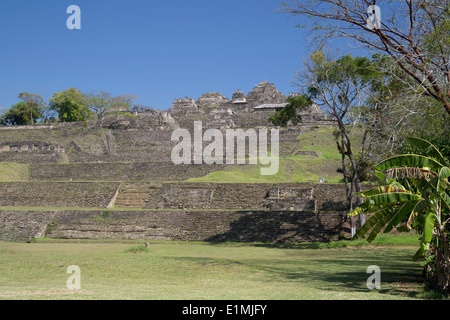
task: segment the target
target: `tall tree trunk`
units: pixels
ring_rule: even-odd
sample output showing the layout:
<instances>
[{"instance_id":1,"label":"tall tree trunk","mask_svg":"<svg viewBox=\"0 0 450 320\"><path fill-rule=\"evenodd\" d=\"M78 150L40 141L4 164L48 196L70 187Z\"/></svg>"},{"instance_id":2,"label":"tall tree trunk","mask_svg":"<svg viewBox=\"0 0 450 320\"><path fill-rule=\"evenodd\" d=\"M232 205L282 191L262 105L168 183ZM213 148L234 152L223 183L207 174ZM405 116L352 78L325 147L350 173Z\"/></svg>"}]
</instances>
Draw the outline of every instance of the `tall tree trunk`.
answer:
<instances>
[{"instance_id":1,"label":"tall tree trunk","mask_svg":"<svg viewBox=\"0 0 450 320\"><path fill-rule=\"evenodd\" d=\"M103 121L104 117L103 116L99 116L99 126L101 130L103 127Z\"/></svg>"},{"instance_id":2,"label":"tall tree trunk","mask_svg":"<svg viewBox=\"0 0 450 320\"><path fill-rule=\"evenodd\" d=\"M346 165L345 161L346 157L344 149L344 141L342 136L342 145L338 144L340 143L336 141L338 149L341 154L343 177L345 188L347 204L349 212L353 211L352 191L349 185L348 177L347 172ZM351 233L351 237L352 239L356 232L356 226L355 219L354 217L350 217Z\"/></svg>"},{"instance_id":3,"label":"tall tree trunk","mask_svg":"<svg viewBox=\"0 0 450 320\"><path fill-rule=\"evenodd\" d=\"M350 162L352 169L353 174L352 177L352 186L354 186L355 194L357 194L362 191L361 186L359 171L359 167L356 163L351 147L350 141L348 137L347 140L348 141L347 148L347 155L350 161ZM362 227L365 223L365 215L362 213L358 215L359 221L359 227ZM356 205L360 205L363 201L361 198L356 196Z\"/></svg>"},{"instance_id":4,"label":"tall tree trunk","mask_svg":"<svg viewBox=\"0 0 450 320\"><path fill-rule=\"evenodd\" d=\"M353 172L352 183L354 186L355 193L356 195L362 191L359 173L359 169L352 154L349 155L349 156L351 164L352 164ZM364 225L366 220L365 218L365 214L361 213L358 215L359 221L359 226L360 228ZM363 201L363 199L355 195L356 199L356 206L360 205Z\"/></svg>"}]
</instances>

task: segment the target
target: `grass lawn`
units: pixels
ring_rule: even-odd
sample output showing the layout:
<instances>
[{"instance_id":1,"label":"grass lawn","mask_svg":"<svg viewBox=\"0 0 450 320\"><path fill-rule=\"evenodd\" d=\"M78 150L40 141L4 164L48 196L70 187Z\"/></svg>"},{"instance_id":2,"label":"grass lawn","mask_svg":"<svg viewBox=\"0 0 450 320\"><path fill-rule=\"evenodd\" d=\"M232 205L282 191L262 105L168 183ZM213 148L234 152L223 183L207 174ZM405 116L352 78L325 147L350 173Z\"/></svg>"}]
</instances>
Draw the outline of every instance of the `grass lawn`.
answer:
<instances>
[{"instance_id":1,"label":"grass lawn","mask_svg":"<svg viewBox=\"0 0 450 320\"><path fill-rule=\"evenodd\" d=\"M120 299L181 300L290 300L329 299L337 300L356 299L424 299L420 264L410 259L417 249L417 237L396 238L388 237L380 240L372 246L362 245L364 243L338 242L326 244L303 244L281 245L225 243L221 244L190 242L151 242L149 251L138 249L136 241L77 241L39 240L34 243L10 243L0 242L0 299ZM66 288L66 281L69 276L66 272L69 265L78 265L81 271L81 291L71 291ZM369 276L366 272L370 265L378 265L381 270L381 289L370 291L365 284Z\"/></svg>"}]
</instances>

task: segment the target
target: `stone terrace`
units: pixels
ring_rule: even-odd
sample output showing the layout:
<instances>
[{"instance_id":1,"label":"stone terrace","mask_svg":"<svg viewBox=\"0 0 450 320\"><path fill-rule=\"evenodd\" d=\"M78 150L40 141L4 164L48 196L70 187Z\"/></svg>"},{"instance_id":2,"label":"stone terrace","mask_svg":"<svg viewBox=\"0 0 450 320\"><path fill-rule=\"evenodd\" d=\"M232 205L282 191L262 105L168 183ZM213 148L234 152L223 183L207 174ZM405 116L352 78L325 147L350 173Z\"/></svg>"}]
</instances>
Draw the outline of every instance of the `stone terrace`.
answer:
<instances>
[{"instance_id":1,"label":"stone terrace","mask_svg":"<svg viewBox=\"0 0 450 320\"><path fill-rule=\"evenodd\" d=\"M345 205L342 201L344 193L343 185L282 184L143 183L62 183L0 183L0 189L6 196L0 200L0 207L10 206L31 207L37 203L44 207L60 207L50 211L27 211L26 207L18 211L0 210L0 240L26 241L34 237L46 236L51 238L74 239L120 239L153 240L220 241L270 242L328 241L348 237L348 228L346 220ZM69 207L84 207L84 210L74 210ZM23 192L28 192L28 196L23 196ZM111 212L107 207L115 207Z\"/></svg>"},{"instance_id":2,"label":"stone terrace","mask_svg":"<svg viewBox=\"0 0 450 320\"><path fill-rule=\"evenodd\" d=\"M146 240L210 241L221 242L229 241L240 242L267 242L271 243L315 241L332 241L340 239L348 232L348 226L345 222L345 213L337 211L333 212L307 211L235 211L199 210L159 211L113 211L109 212L68 210L64 211L20 212L0 211L0 239L11 241L26 241L33 238L45 236L50 238L63 239L101 239Z\"/></svg>"},{"instance_id":3,"label":"stone terrace","mask_svg":"<svg viewBox=\"0 0 450 320\"><path fill-rule=\"evenodd\" d=\"M246 95L241 91L236 91L231 100L218 93L205 93L196 101L190 98L175 99L169 111L148 110L130 113L131 117L120 115L111 116L104 120L104 129L100 130L92 121L87 127L82 123L63 123L25 127L0 127L0 162L24 164L28 181L14 182L0 182L0 240L15 241L26 241L34 237L74 239L112 239L289 242L336 240L347 236L343 185L325 184L258 184L188 183L188 179L202 177L212 172L233 169L233 165L174 165L171 161L171 152L176 142L171 141L172 131L177 128L192 130L194 121L203 121L204 129L215 128L222 130L237 128L270 128L269 116L286 102L286 96L279 92L272 83L265 81L256 86ZM280 156L289 157L298 149L300 129L296 127L280 129ZM303 128L334 125L333 121L315 105L301 113L304 120Z\"/></svg>"}]
</instances>

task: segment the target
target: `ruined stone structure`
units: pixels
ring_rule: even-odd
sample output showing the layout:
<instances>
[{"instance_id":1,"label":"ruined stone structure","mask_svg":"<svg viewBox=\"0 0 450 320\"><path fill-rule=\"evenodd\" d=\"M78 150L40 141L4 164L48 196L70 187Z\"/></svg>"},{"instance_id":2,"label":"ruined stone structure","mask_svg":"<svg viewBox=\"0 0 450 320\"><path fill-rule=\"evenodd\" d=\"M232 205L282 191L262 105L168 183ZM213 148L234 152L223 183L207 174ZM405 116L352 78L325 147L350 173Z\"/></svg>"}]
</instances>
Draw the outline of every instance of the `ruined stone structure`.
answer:
<instances>
[{"instance_id":1,"label":"ruined stone structure","mask_svg":"<svg viewBox=\"0 0 450 320\"><path fill-rule=\"evenodd\" d=\"M84 210L65 210L38 212L28 212L0 211L0 239L25 241L31 238L44 236L61 239L120 239L204 241L282 242L331 241L341 239L346 231L344 193L342 186L336 185L292 184L281 185L269 184L137 183L87 183L83 185L58 183L25 184L21 186L13 183L0 183L0 190L8 190L7 197L0 198L0 206L29 205L37 201L44 206L74 207L83 206ZM107 208L108 204L128 210L101 211L94 208ZM36 186L41 194L30 192ZM28 191L28 196L24 198L21 192ZM145 210L133 211L132 208Z\"/></svg>"},{"instance_id":2,"label":"ruined stone structure","mask_svg":"<svg viewBox=\"0 0 450 320\"><path fill-rule=\"evenodd\" d=\"M286 96L278 91L275 87L274 84L270 83L267 80L254 87L252 91L247 95L246 99L249 106L254 107L264 104L282 104L286 102Z\"/></svg>"},{"instance_id":3,"label":"ruined stone structure","mask_svg":"<svg viewBox=\"0 0 450 320\"><path fill-rule=\"evenodd\" d=\"M200 119L207 123L210 127L219 128L245 128L265 126L272 126L268 119L271 114L284 108L286 104L287 97L276 89L275 85L267 81L264 81L257 85L246 95L239 89L233 93L231 100L225 97L220 93L205 93L196 101L191 98L176 99L168 113L178 122L180 127L185 127L190 128L189 123L193 123L193 119ZM327 126L334 125L333 119L322 111L316 104L301 112L303 122L299 125L304 127L313 126ZM291 93L288 97L295 97L296 93Z\"/></svg>"},{"instance_id":4,"label":"ruined stone structure","mask_svg":"<svg viewBox=\"0 0 450 320\"><path fill-rule=\"evenodd\" d=\"M16 164L15 170L22 170L23 180L0 182L0 240L28 241L32 237L114 239L171 240L296 242L337 240L347 235L347 225L345 219L344 188L341 184L288 183L265 183L249 184L203 183L190 181L217 171L225 171L240 165L174 165L171 161L171 152L176 142L171 141L171 134L176 127L192 130L193 122L201 120L205 129L248 128L272 127L268 119L271 113L285 106L286 96L278 91L273 84L263 81L246 95L240 90L235 91L231 100L218 93L205 93L196 100L188 97L174 100L172 107L169 111L148 110L133 112L133 117L115 115L107 117L104 122L104 130L99 130L92 121L87 127L82 123L67 123L27 127L0 127L0 164ZM303 128L335 125L330 118L315 105L302 113L303 122L301 126L280 129L280 157L292 156L299 147L298 136ZM23 210L27 207L34 207L31 211ZM313 151L304 156L315 156ZM59 208L53 212L47 208ZM114 211L104 211L114 207Z\"/></svg>"},{"instance_id":5,"label":"ruined stone structure","mask_svg":"<svg viewBox=\"0 0 450 320\"><path fill-rule=\"evenodd\" d=\"M232 97L232 103L235 104L243 104L247 103L246 97L244 93L243 93L241 89L239 89L235 91Z\"/></svg>"},{"instance_id":6,"label":"ruined stone structure","mask_svg":"<svg viewBox=\"0 0 450 320\"><path fill-rule=\"evenodd\" d=\"M0 143L0 153L7 152L17 152L42 151L53 151L59 153L64 153L64 147L39 141L37 142L32 142L24 141L26 142L8 143Z\"/></svg>"},{"instance_id":7,"label":"ruined stone structure","mask_svg":"<svg viewBox=\"0 0 450 320\"><path fill-rule=\"evenodd\" d=\"M197 100L196 104L201 107L225 107L229 104L230 100L219 93L205 93Z\"/></svg>"}]
</instances>

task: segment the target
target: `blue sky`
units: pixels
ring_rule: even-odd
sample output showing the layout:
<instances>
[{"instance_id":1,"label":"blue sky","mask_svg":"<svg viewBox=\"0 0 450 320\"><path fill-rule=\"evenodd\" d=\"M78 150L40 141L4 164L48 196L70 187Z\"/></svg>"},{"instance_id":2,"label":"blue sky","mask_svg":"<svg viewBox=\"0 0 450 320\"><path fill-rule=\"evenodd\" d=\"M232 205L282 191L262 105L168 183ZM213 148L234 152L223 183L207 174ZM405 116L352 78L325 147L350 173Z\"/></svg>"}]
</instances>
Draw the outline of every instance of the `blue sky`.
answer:
<instances>
[{"instance_id":1,"label":"blue sky","mask_svg":"<svg viewBox=\"0 0 450 320\"><path fill-rule=\"evenodd\" d=\"M302 60L313 50L307 44L305 35L295 25L300 22L275 11L281 0L180 0L164 1L142 0L13 0L0 2L0 106L8 107L20 100L16 96L23 91L41 94L46 101L55 93L73 87L85 92L103 90L114 95L133 94L138 97L137 103L163 109L169 109L174 99L187 96L196 99L204 92L220 92L229 99L237 88L247 93L258 83L267 80L275 84L278 90L286 94L295 90L291 85L295 71L302 67ZM78 5L81 9L81 30L69 30L66 26L67 15L66 10L69 5Z\"/></svg>"}]
</instances>

